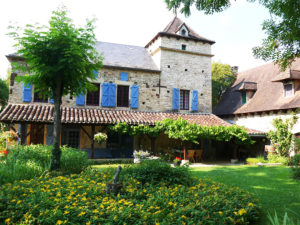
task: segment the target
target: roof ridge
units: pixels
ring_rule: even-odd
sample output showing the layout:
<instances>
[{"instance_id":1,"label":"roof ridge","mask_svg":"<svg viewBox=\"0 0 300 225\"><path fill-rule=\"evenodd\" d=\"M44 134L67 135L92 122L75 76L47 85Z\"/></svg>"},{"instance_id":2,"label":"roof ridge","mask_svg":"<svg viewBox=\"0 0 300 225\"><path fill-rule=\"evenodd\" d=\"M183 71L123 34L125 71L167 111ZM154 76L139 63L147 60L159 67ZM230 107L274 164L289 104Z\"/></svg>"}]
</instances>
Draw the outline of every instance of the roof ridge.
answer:
<instances>
[{"instance_id":1,"label":"roof ridge","mask_svg":"<svg viewBox=\"0 0 300 225\"><path fill-rule=\"evenodd\" d=\"M104 43L118 45L127 46L131 47L129 46L135 47L139 47L140 48L147 49L143 46L133 45L128 44L124 44L111 42L101 41L97 41L97 43Z\"/></svg>"}]
</instances>

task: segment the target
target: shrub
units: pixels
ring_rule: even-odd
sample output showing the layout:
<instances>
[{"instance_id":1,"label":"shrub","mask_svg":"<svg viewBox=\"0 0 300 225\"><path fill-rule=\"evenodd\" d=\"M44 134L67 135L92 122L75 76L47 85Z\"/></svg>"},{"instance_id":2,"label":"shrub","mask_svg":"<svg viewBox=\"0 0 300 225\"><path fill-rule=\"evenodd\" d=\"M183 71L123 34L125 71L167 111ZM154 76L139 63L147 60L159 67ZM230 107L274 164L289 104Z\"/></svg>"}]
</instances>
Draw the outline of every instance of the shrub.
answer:
<instances>
[{"instance_id":1,"label":"shrub","mask_svg":"<svg viewBox=\"0 0 300 225\"><path fill-rule=\"evenodd\" d=\"M292 169L293 177L296 179L300 179L300 154L297 154L293 157L292 162Z\"/></svg>"},{"instance_id":2,"label":"shrub","mask_svg":"<svg viewBox=\"0 0 300 225\"><path fill-rule=\"evenodd\" d=\"M191 176L190 172L187 167L180 167L172 168L169 164L162 160L143 160L140 164L134 165L129 166L124 169L124 173L129 176L137 180L143 184L147 183L156 184L160 183L173 184L191 184Z\"/></svg>"},{"instance_id":3,"label":"shrub","mask_svg":"<svg viewBox=\"0 0 300 225\"><path fill-rule=\"evenodd\" d=\"M106 183L112 178L111 173L90 170L80 175L52 177L42 177L24 181L19 181L12 184L6 184L0 187L0 223L15 224L88 224L191 224L248 224L257 218L259 208L257 200L253 199L249 193L242 191L237 188L230 187L207 180L195 180L193 186L188 186L175 184L171 185L162 184L158 186L148 183L144 186L134 179L121 175L121 181L124 187L118 196L105 194Z\"/></svg>"},{"instance_id":4,"label":"shrub","mask_svg":"<svg viewBox=\"0 0 300 225\"><path fill-rule=\"evenodd\" d=\"M263 156L259 156L255 158L248 158L246 159L246 163L250 165L257 165L259 163L265 163L266 161Z\"/></svg>"},{"instance_id":5,"label":"shrub","mask_svg":"<svg viewBox=\"0 0 300 225\"><path fill-rule=\"evenodd\" d=\"M11 182L16 181L14 180L29 179L39 176L48 171L50 167L50 162L52 146L35 145L25 146L18 145L11 148L5 160L0 163L0 184ZM61 173L63 174L80 173L83 169L87 167L89 163L86 153L82 151L75 149L71 148L65 147L61 147L62 152L61 159Z\"/></svg>"},{"instance_id":6,"label":"shrub","mask_svg":"<svg viewBox=\"0 0 300 225\"><path fill-rule=\"evenodd\" d=\"M288 165L290 161L291 160L287 157L281 156L277 154L268 154L268 162L271 163L282 163L284 165Z\"/></svg>"}]
</instances>

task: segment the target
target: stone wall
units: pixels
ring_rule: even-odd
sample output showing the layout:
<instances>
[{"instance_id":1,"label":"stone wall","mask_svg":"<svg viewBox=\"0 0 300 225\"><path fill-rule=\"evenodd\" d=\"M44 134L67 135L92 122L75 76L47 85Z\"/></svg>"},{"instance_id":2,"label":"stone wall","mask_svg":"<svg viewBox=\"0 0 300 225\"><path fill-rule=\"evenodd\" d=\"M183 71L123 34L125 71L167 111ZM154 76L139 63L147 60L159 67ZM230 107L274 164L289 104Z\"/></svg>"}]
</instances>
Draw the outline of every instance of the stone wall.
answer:
<instances>
[{"instance_id":1,"label":"stone wall","mask_svg":"<svg viewBox=\"0 0 300 225\"><path fill-rule=\"evenodd\" d=\"M172 110L172 106L173 88L177 88L186 90L190 90L190 110L191 112L192 94L192 90L198 90L198 108L199 112L211 113L211 54L211 48L210 44L199 42L183 39L184 38L179 39L170 37L161 37L148 47L148 51L152 54L154 59L159 53L160 57L161 83L162 87L160 91L160 107L161 111L167 111ZM186 50L182 50L182 44L186 45ZM186 110L182 111L186 113Z\"/></svg>"},{"instance_id":2,"label":"stone wall","mask_svg":"<svg viewBox=\"0 0 300 225\"><path fill-rule=\"evenodd\" d=\"M139 108L134 110L153 111L159 111L159 81L160 73L129 70L125 70L109 68L104 68L100 70L98 78L92 83L97 83L112 82L118 85L126 85L131 86L136 83L139 87ZM10 87L11 93L9 96L9 103L23 104L22 100L23 84L21 83L14 82L14 85ZM63 105L65 106L76 107L76 97L67 95L63 97ZM128 72L128 81L120 81L120 72ZM99 106L87 106L90 107L101 107L101 99L102 91L100 85L100 101ZM131 89L129 87L129 103L130 101L131 93ZM118 107L116 109L131 109L128 107L124 108ZM30 104L34 103L33 100L33 94L31 103L23 103L26 104ZM38 103L41 104L48 104L46 103ZM22 75L20 72L18 76ZM83 106L77 106L80 107L85 107Z\"/></svg>"}]
</instances>

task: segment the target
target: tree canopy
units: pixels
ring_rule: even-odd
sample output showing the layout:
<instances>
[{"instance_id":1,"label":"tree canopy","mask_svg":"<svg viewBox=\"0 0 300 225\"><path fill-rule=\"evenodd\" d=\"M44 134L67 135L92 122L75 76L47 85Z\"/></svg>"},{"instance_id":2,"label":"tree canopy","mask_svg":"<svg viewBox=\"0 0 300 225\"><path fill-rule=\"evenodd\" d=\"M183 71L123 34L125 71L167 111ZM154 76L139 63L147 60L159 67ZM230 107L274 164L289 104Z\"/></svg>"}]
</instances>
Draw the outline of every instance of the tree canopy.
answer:
<instances>
[{"instance_id":1,"label":"tree canopy","mask_svg":"<svg viewBox=\"0 0 300 225\"><path fill-rule=\"evenodd\" d=\"M293 0L258 0L259 3L268 9L271 15L270 19L264 21L262 28L268 36L263 41L261 46L252 48L255 57L265 60L271 60L279 64L283 70L290 66L294 59L300 56L300 12L299 1ZM206 14L211 14L223 11L231 6L230 0L165 0L169 9L175 10L180 9L180 12L188 16L191 14L191 7L195 6L197 10L202 11ZM248 0L248 2L255 2L255 0Z\"/></svg>"},{"instance_id":2,"label":"tree canopy","mask_svg":"<svg viewBox=\"0 0 300 225\"><path fill-rule=\"evenodd\" d=\"M231 66L227 64L217 63L213 62L215 63L212 63L212 104L213 108L217 105L225 91L234 83L236 77L235 76L234 72L232 71Z\"/></svg>"},{"instance_id":3,"label":"tree canopy","mask_svg":"<svg viewBox=\"0 0 300 225\"><path fill-rule=\"evenodd\" d=\"M45 98L52 98L54 101L54 130L53 134L54 140L54 145L51 162L51 170L59 169L60 165L60 156L61 152L59 147L61 124L60 108L62 101L62 96L69 94L72 96L76 96L93 87L90 81L95 78L94 70L98 73L99 68L102 66L102 58L95 49L96 41L94 30L94 20L88 21L85 26L77 28L67 16L67 10L63 7L53 12L48 26L28 25L24 28L20 29L16 28L9 35L13 37L17 42L16 46L18 55L24 58L25 63L14 64L15 68L24 72L25 76L17 76L16 81L24 82L25 85L34 85L34 90L38 92Z\"/></svg>"}]
</instances>

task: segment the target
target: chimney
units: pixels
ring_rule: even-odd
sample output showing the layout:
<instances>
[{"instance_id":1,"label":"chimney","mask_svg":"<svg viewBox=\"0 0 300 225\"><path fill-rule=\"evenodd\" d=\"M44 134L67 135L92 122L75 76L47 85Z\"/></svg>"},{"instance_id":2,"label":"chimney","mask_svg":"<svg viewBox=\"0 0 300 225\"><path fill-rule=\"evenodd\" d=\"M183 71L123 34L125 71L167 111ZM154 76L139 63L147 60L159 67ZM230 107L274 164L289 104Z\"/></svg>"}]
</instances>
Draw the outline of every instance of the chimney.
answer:
<instances>
[{"instance_id":1,"label":"chimney","mask_svg":"<svg viewBox=\"0 0 300 225\"><path fill-rule=\"evenodd\" d=\"M231 69L235 76L237 77L238 69L240 67L236 66L232 66Z\"/></svg>"}]
</instances>

